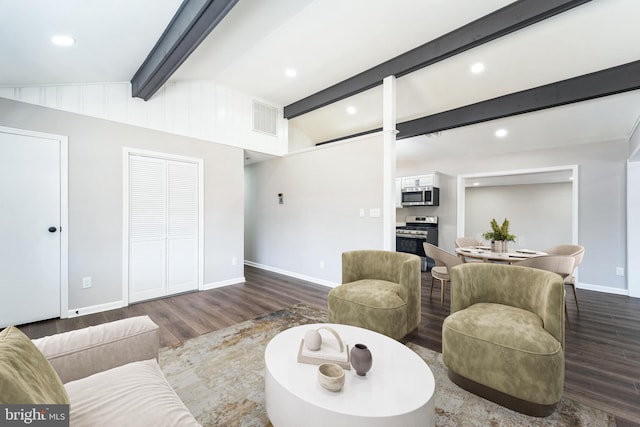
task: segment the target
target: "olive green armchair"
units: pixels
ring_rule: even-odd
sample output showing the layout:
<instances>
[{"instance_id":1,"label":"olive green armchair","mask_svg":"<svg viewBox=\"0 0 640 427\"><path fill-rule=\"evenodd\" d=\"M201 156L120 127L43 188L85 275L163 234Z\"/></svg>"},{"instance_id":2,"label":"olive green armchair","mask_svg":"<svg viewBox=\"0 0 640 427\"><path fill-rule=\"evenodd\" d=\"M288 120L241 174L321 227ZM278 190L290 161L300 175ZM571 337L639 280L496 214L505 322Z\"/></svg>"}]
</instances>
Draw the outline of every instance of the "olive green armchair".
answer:
<instances>
[{"instance_id":1,"label":"olive green armchair","mask_svg":"<svg viewBox=\"0 0 640 427\"><path fill-rule=\"evenodd\" d=\"M563 393L565 367L564 358L564 289L562 277L556 273L532 268L488 263L461 264L451 269L451 315L444 320L442 330L442 354L451 380L461 387L494 402L527 415L548 416L553 412Z\"/></svg>"},{"instance_id":2,"label":"olive green armchair","mask_svg":"<svg viewBox=\"0 0 640 427\"><path fill-rule=\"evenodd\" d=\"M419 257L413 254L376 250L361 250L342 253L342 285L331 290L328 295L328 322L357 326L378 332L398 340L417 328L421 317L421 262Z\"/></svg>"}]
</instances>

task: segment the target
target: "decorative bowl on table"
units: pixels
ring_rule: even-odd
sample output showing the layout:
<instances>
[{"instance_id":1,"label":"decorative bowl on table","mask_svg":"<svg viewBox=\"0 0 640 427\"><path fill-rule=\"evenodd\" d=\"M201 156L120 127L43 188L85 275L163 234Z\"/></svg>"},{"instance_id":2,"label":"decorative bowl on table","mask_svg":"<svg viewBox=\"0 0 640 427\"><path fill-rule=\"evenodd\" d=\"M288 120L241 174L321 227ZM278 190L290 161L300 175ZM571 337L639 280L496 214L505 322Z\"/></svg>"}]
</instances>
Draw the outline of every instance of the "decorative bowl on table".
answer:
<instances>
[{"instance_id":1,"label":"decorative bowl on table","mask_svg":"<svg viewBox=\"0 0 640 427\"><path fill-rule=\"evenodd\" d=\"M336 392L341 390L344 385L345 381L345 376L344 369L340 366L336 364L332 363L324 363L319 366L318 371L318 380L322 387L330 391Z\"/></svg>"}]
</instances>

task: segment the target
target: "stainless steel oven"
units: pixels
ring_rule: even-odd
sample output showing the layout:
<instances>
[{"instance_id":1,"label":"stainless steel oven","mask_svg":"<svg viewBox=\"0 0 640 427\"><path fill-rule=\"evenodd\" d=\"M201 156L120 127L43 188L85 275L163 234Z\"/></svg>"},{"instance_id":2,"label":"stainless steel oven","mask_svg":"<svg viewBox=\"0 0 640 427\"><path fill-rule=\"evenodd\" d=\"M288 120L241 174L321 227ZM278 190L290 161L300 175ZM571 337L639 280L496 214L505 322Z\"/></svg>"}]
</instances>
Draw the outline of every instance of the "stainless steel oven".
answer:
<instances>
[{"instance_id":1,"label":"stainless steel oven","mask_svg":"<svg viewBox=\"0 0 640 427\"><path fill-rule=\"evenodd\" d=\"M397 227L396 230L396 251L415 254L421 257L423 261L422 266L423 271L429 270L434 265L434 261L426 257L424 250L423 243L427 242L438 246L438 216L410 216L406 218L406 225Z\"/></svg>"}]
</instances>

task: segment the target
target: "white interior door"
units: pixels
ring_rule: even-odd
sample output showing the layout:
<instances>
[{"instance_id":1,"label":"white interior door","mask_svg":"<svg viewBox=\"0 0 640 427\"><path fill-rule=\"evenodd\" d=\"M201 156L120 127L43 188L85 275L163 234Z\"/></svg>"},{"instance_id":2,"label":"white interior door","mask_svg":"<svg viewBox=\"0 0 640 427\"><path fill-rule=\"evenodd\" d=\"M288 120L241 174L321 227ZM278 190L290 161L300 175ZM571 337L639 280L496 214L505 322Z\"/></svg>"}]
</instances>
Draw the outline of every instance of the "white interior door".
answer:
<instances>
[{"instance_id":1,"label":"white interior door","mask_svg":"<svg viewBox=\"0 0 640 427\"><path fill-rule=\"evenodd\" d=\"M128 269L129 302L135 302L198 289L200 277L200 238L199 163L171 160L148 156L129 155L129 249Z\"/></svg>"},{"instance_id":2,"label":"white interior door","mask_svg":"<svg viewBox=\"0 0 640 427\"><path fill-rule=\"evenodd\" d=\"M61 316L61 267L62 262L61 237L61 227L63 223L61 216L61 140L7 132L0 130L0 328L13 324L21 324Z\"/></svg>"}]
</instances>

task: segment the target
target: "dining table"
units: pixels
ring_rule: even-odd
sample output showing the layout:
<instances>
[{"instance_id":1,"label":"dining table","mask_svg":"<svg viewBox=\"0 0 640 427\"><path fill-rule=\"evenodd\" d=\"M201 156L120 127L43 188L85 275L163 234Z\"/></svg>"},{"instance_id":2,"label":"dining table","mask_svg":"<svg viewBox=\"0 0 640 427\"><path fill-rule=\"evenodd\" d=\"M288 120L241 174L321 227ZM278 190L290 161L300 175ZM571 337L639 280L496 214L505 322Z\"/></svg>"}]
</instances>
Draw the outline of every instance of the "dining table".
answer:
<instances>
[{"instance_id":1,"label":"dining table","mask_svg":"<svg viewBox=\"0 0 640 427\"><path fill-rule=\"evenodd\" d=\"M547 255L547 253L540 251L525 249L518 249L511 252L493 252L489 246L472 246L468 247L462 247L454 249L456 253L461 259L470 258L482 260L484 262L500 262L510 264L530 258L538 256Z\"/></svg>"}]
</instances>

